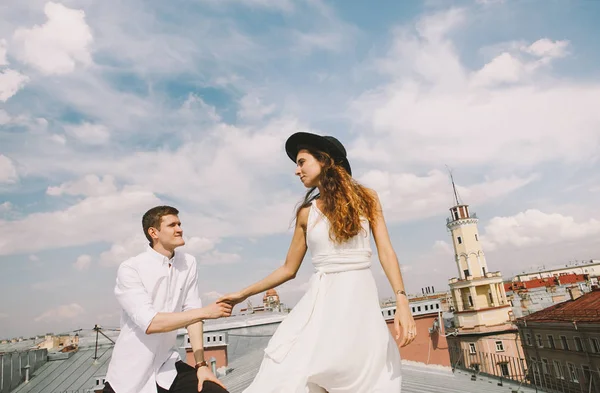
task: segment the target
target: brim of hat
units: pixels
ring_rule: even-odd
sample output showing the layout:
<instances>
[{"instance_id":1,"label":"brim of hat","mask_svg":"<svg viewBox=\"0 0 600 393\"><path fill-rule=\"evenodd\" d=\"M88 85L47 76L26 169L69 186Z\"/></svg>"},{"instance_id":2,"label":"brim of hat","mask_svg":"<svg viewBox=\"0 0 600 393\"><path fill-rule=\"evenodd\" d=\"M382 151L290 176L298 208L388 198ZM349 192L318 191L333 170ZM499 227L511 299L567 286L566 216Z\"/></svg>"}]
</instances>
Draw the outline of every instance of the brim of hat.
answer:
<instances>
[{"instance_id":1,"label":"brim of hat","mask_svg":"<svg viewBox=\"0 0 600 393\"><path fill-rule=\"evenodd\" d=\"M306 146L313 147L319 150L323 150L329 154L341 165L345 168L350 175L352 174L351 168L348 159L342 155L334 144L322 136L315 134L303 132L298 132L289 137L285 145L285 149L288 156L295 164L300 146Z\"/></svg>"}]
</instances>

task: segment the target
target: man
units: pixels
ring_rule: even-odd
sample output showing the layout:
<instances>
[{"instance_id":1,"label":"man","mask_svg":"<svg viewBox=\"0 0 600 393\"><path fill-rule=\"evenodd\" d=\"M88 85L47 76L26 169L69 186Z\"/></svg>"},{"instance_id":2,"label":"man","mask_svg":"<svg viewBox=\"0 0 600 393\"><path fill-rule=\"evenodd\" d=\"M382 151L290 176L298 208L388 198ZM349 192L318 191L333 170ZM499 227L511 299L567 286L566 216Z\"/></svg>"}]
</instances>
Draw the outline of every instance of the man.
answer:
<instances>
[{"instance_id":1,"label":"man","mask_svg":"<svg viewBox=\"0 0 600 393\"><path fill-rule=\"evenodd\" d=\"M157 206L144 213L142 221L143 230L150 246L145 252L123 262L118 269L115 294L122 309L121 330L113 351L103 392L108 393L164 393L168 392L185 393L222 393L227 391L211 371L204 358L203 341L203 320L231 316L232 307L227 304L215 303L203 308L198 292L196 260L192 256L174 250L185 244L177 209L169 206ZM196 363L194 368L183 362L175 349L177 330L183 327L187 328Z\"/></svg>"}]
</instances>

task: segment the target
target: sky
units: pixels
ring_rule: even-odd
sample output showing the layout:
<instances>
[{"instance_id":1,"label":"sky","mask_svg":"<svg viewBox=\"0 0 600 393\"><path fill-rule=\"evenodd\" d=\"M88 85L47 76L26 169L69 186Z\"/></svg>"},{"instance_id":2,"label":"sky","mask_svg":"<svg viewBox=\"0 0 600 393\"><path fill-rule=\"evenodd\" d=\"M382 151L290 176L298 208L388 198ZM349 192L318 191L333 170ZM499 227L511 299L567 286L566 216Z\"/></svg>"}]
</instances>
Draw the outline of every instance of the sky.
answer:
<instances>
[{"instance_id":1,"label":"sky","mask_svg":"<svg viewBox=\"0 0 600 393\"><path fill-rule=\"evenodd\" d=\"M0 8L0 338L118 325L120 313L113 291L118 264L145 249L140 216L158 203L179 207L188 251L199 261L199 287L204 303L214 301L219 295L245 287L282 264L289 244L295 208L305 192L283 147L287 137L298 130L336 136L346 146L356 180L378 192L409 294L428 286L447 291L449 278L458 276L450 236L445 226L454 199L447 167L452 169L460 198L478 215L480 236L490 271L501 271L506 279L520 271L600 258L600 162L600 50L598 46L600 2L488 0L455 1L425 0L371 2L304 0L180 0L176 1L4 0ZM308 254L296 279L278 288L283 301L292 307L302 295L312 271ZM382 299L393 295L374 252L372 268Z\"/></svg>"}]
</instances>

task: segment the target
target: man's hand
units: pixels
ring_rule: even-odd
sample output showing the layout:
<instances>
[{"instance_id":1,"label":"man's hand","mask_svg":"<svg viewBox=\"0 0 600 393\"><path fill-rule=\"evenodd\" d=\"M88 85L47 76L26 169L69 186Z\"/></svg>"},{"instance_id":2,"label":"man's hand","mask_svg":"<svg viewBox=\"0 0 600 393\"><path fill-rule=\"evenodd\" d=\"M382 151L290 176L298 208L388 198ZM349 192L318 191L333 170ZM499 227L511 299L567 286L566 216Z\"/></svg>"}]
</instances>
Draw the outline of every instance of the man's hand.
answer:
<instances>
[{"instance_id":1,"label":"man's hand","mask_svg":"<svg viewBox=\"0 0 600 393\"><path fill-rule=\"evenodd\" d=\"M204 307L204 311L207 313L206 319L216 319L224 317L228 317L231 316L233 306L229 304L221 302L217 302Z\"/></svg>"},{"instance_id":2,"label":"man's hand","mask_svg":"<svg viewBox=\"0 0 600 393\"><path fill-rule=\"evenodd\" d=\"M223 296L217 300L217 303L225 303L231 305L232 307L239 303L240 303L246 299L248 297L239 292L235 292L233 293L227 294Z\"/></svg>"},{"instance_id":3,"label":"man's hand","mask_svg":"<svg viewBox=\"0 0 600 393\"><path fill-rule=\"evenodd\" d=\"M198 392L201 392L205 381L210 381L215 383L219 385L225 389L226 391L226 388L216 377L208 367L204 366L198 368L197 372L198 382Z\"/></svg>"}]
</instances>

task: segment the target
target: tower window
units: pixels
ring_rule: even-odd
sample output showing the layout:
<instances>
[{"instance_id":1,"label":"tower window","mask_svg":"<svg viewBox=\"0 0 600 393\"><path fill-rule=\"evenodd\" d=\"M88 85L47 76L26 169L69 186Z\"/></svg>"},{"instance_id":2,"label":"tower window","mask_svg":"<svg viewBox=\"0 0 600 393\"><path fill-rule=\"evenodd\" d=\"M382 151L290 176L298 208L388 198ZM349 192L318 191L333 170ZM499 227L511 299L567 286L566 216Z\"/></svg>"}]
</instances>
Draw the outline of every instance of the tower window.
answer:
<instances>
[{"instance_id":1,"label":"tower window","mask_svg":"<svg viewBox=\"0 0 600 393\"><path fill-rule=\"evenodd\" d=\"M475 234L475 240L478 241L478 236L479 235Z\"/></svg>"},{"instance_id":2,"label":"tower window","mask_svg":"<svg viewBox=\"0 0 600 393\"><path fill-rule=\"evenodd\" d=\"M471 295L468 296L469 305L472 307L473 305L473 300Z\"/></svg>"},{"instance_id":3,"label":"tower window","mask_svg":"<svg viewBox=\"0 0 600 393\"><path fill-rule=\"evenodd\" d=\"M462 244L462 240L460 236L458 236L457 239L458 244Z\"/></svg>"}]
</instances>

